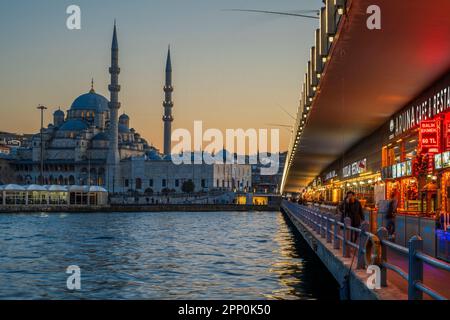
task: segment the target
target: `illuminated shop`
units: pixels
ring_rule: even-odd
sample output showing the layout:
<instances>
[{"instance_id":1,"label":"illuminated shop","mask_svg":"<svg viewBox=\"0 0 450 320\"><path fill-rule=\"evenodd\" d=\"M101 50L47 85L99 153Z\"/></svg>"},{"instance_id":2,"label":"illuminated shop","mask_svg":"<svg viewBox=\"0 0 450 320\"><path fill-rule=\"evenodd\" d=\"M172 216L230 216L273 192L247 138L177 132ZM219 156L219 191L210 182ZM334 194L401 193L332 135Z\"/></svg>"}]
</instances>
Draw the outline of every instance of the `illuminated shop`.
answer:
<instances>
[{"instance_id":1,"label":"illuminated shop","mask_svg":"<svg viewBox=\"0 0 450 320\"><path fill-rule=\"evenodd\" d=\"M448 260L448 241L449 235L447 229L450 210L450 78L448 74L444 79L433 86L412 103L393 116L389 123L388 129L389 135L387 142L382 148L382 178L386 185L386 199L394 198L398 204L397 213L395 218L396 230L396 243L406 247L408 239L415 235L420 235L424 241L424 252ZM385 225L386 206L379 211L379 223Z\"/></svg>"}]
</instances>

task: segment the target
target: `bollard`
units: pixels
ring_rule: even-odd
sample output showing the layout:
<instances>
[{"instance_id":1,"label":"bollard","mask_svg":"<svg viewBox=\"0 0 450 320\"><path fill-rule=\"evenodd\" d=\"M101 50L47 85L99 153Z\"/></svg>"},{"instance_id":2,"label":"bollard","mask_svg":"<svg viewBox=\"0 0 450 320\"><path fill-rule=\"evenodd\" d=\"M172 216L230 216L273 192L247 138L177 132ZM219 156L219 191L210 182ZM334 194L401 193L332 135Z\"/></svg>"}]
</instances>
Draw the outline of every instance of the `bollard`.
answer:
<instances>
[{"instance_id":1,"label":"bollard","mask_svg":"<svg viewBox=\"0 0 450 320\"><path fill-rule=\"evenodd\" d=\"M339 227L338 223L337 218L335 218L334 223L334 231L333 248L335 249L339 249L340 247L340 241L338 237L339 233Z\"/></svg>"},{"instance_id":2,"label":"bollard","mask_svg":"<svg viewBox=\"0 0 450 320\"><path fill-rule=\"evenodd\" d=\"M416 289L415 283L423 281L423 263L418 257L417 259L416 253L421 252L423 247L423 239L419 236L414 236L408 241L409 251L409 261L408 284L408 300L423 300L423 292L417 288Z\"/></svg>"},{"instance_id":3,"label":"bollard","mask_svg":"<svg viewBox=\"0 0 450 320\"><path fill-rule=\"evenodd\" d=\"M343 257L350 257L350 251L347 242L350 241L349 232L348 228L351 224L351 219L348 217L347 216L344 220L343 237L344 238L342 246L343 246L342 250L343 254Z\"/></svg>"},{"instance_id":4,"label":"bollard","mask_svg":"<svg viewBox=\"0 0 450 320\"><path fill-rule=\"evenodd\" d=\"M326 222L326 235L327 243L331 243L332 242L331 233L331 220L330 216L328 216Z\"/></svg>"},{"instance_id":5,"label":"bollard","mask_svg":"<svg viewBox=\"0 0 450 320\"><path fill-rule=\"evenodd\" d=\"M387 287L387 268L383 265L387 260L387 249L383 242L388 240L388 232L386 228L383 227L379 229L378 228L377 235L380 240L381 244L381 265L379 266L381 271L381 286L383 287Z\"/></svg>"},{"instance_id":6,"label":"bollard","mask_svg":"<svg viewBox=\"0 0 450 320\"><path fill-rule=\"evenodd\" d=\"M364 252L366 243L368 238L367 233L370 227L370 225L367 221L363 221L360 228L361 230L359 238L358 255L357 265L357 269L363 269L366 267L365 260L365 254Z\"/></svg>"}]
</instances>

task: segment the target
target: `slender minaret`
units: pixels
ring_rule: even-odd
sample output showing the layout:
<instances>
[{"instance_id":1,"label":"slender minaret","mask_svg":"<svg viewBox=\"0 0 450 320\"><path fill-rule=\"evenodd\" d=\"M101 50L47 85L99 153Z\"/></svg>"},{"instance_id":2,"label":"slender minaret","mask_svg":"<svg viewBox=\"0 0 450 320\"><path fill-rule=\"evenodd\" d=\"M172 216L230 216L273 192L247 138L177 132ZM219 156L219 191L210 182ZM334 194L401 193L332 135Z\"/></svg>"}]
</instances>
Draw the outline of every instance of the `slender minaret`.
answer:
<instances>
[{"instance_id":1,"label":"slender minaret","mask_svg":"<svg viewBox=\"0 0 450 320\"><path fill-rule=\"evenodd\" d=\"M110 110L109 144L108 157L107 156L108 176L108 182L107 186L110 192L120 192L120 157L118 147L118 111L120 107L120 103L118 100L118 95L120 90L120 86L118 83L118 78L120 71L118 63L118 53L119 53L116 28L116 23L114 23L114 28L111 52L111 67L108 69L111 76L111 82L108 88L110 92L110 101L108 105Z\"/></svg>"},{"instance_id":2,"label":"slender minaret","mask_svg":"<svg viewBox=\"0 0 450 320\"><path fill-rule=\"evenodd\" d=\"M172 81L172 69L170 51L170 45L169 47L167 57L166 68L165 73L166 71L166 77L164 89L165 95L165 100L163 103L164 110L164 114L162 119L164 123L164 155L169 156L171 153L171 128L173 120L172 111L173 106L172 95L173 90Z\"/></svg>"}]
</instances>

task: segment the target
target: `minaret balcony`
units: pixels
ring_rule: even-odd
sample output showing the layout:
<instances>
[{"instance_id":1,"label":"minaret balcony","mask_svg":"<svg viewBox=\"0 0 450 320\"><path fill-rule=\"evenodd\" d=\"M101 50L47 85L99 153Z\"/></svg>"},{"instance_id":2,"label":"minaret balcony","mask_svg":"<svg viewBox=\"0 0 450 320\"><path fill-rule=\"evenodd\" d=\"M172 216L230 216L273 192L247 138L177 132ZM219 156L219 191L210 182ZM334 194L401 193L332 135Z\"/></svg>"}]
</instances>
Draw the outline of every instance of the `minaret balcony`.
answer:
<instances>
[{"instance_id":1,"label":"minaret balcony","mask_svg":"<svg viewBox=\"0 0 450 320\"><path fill-rule=\"evenodd\" d=\"M173 86L169 85L171 86L164 86L164 91L167 92L173 92L174 90Z\"/></svg>"},{"instance_id":2,"label":"minaret balcony","mask_svg":"<svg viewBox=\"0 0 450 320\"><path fill-rule=\"evenodd\" d=\"M109 73L112 74L120 74L121 69L118 67L110 67L109 69Z\"/></svg>"},{"instance_id":3,"label":"minaret balcony","mask_svg":"<svg viewBox=\"0 0 450 320\"><path fill-rule=\"evenodd\" d=\"M108 105L109 108L112 109L119 109L121 107L121 103L119 102L109 102Z\"/></svg>"},{"instance_id":4,"label":"minaret balcony","mask_svg":"<svg viewBox=\"0 0 450 320\"><path fill-rule=\"evenodd\" d=\"M112 92L119 92L121 90L121 86L120 85L116 85L110 84L108 87L109 91Z\"/></svg>"},{"instance_id":5,"label":"minaret balcony","mask_svg":"<svg viewBox=\"0 0 450 320\"><path fill-rule=\"evenodd\" d=\"M164 101L163 103L163 107L168 107L172 108L174 105L175 104L171 101Z\"/></svg>"},{"instance_id":6,"label":"minaret balcony","mask_svg":"<svg viewBox=\"0 0 450 320\"><path fill-rule=\"evenodd\" d=\"M169 115L170 116L163 116L162 120L165 122L173 122L174 119L173 116Z\"/></svg>"}]
</instances>

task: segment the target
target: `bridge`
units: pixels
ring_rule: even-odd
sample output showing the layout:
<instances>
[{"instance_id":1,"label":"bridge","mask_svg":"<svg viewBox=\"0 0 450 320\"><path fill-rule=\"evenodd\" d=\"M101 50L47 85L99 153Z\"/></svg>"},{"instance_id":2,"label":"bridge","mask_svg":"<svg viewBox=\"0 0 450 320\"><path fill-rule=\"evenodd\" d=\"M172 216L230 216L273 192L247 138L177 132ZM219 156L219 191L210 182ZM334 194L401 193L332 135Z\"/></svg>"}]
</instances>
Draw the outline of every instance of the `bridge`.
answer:
<instances>
[{"instance_id":1,"label":"bridge","mask_svg":"<svg viewBox=\"0 0 450 320\"><path fill-rule=\"evenodd\" d=\"M311 184L314 179L334 161L343 155L360 140L372 133L388 121L390 116L398 111L450 69L450 0L413 0L403 1L381 0L324 0L325 6L320 13L320 25L315 34L315 44L311 47L310 58L308 62L293 134L290 142L286 164L282 182L282 193L297 192ZM380 7L381 30L371 30L367 28L368 8L373 5Z\"/></svg>"},{"instance_id":2,"label":"bridge","mask_svg":"<svg viewBox=\"0 0 450 320\"><path fill-rule=\"evenodd\" d=\"M375 234L369 232L370 226L368 222L363 223L360 229L351 227L349 217L342 223L336 215L324 212L317 208L301 205L284 200L281 209L340 284L342 284L346 275L350 274L350 299L359 300L420 300L427 299L446 300L450 299L450 264L427 255L422 252L422 240L419 236L415 236L410 239L408 248L400 246L388 240L386 228L379 228ZM370 289L367 285L367 281L370 275L367 271L368 266L378 266L380 271L380 289ZM358 234L356 242L352 234Z\"/></svg>"}]
</instances>

